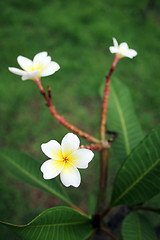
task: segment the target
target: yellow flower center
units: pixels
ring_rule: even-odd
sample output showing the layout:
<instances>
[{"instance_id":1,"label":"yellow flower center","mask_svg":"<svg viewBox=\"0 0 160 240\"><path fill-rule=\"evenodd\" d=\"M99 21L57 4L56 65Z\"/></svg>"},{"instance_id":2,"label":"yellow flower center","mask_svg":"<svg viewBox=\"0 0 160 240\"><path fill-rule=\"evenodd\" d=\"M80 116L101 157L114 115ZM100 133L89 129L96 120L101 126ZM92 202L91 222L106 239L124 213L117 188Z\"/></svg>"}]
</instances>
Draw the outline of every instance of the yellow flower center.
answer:
<instances>
[{"instance_id":1,"label":"yellow flower center","mask_svg":"<svg viewBox=\"0 0 160 240\"><path fill-rule=\"evenodd\" d=\"M40 63L39 63L35 65L33 65L27 68L28 72L36 71L40 70L39 74L35 77L39 77L46 67L44 64Z\"/></svg>"}]
</instances>

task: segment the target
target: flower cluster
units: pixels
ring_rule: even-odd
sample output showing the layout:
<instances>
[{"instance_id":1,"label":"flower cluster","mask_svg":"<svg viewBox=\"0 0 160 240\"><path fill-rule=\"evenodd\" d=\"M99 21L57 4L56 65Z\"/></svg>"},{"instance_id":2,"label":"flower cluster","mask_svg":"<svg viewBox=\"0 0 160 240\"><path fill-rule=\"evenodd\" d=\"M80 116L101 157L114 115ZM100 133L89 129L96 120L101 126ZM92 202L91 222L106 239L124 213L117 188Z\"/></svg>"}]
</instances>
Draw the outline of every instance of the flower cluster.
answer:
<instances>
[{"instance_id":1,"label":"flower cluster","mask_svg":"<svg viewBox=\"0 0 160 240\"><path fill-rule=\"evenodd\" d=\"M78 137L74 133L69 133L62 139L61 146L57 141L53 140L50 141L41 145L42 150L49 159L42 164L41 169L44 179L50 179L54 178L60 174L60 178L62 182L66 187L70 186L79 187L81 180L80 174L77 168L84 169L88 167L88 164L92 159L94 155L92 151L88 149L79 149L80 142ZM39 53L34 56L33 61L27 58L22 56L18 56L17 60L19 64L23 70L9 66L9 70L13 73L22 76L22 80L33 79L38 85L48 104L48 99L45 94L40 81L40 77L48 76L51 75L60 69L60 67L58 63L51 61L51 57L45 51ZM111 53L116 53L116 64L120 58L125 57L134 58L138 53L134 50L129 48L127 42L122 42L119 46L117 40L113 37L113 42L114 46L109 47ZM112 72L116 65L111 68Z\"/></svg>"}]
</instances>

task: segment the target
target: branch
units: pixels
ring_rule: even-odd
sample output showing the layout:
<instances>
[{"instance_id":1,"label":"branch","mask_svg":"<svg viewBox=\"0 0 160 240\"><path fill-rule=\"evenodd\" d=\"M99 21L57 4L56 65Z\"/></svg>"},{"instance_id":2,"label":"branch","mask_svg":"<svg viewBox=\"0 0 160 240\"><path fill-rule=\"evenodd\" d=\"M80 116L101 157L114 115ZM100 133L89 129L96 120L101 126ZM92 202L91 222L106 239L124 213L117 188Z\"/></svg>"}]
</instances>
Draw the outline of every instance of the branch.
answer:
<instances>
[{"instance_id":1,"label":"branch","mask_svg":"<svg viewBox=\"0 0 160 240\"><path fill-rule=\"evenodd\" d=\"M102 107L101 119L100 128L100 135L102 140L105 140L106 136L106 124L107 118L108 102L109 95L110 83L110 79L113 72L119 60L119 59L116 54L112 65L108 75L106 78L106 80L104 92Z\"/></svg>"},{"instance_id":2,"label":"branch","mask_svg":"<svg viewBox=\"0 0 160 240\"><path fill-rule=\"evenodd\" d=\"M108 170L108 158L109 150L107 148L103 148L100 152L100 182L98 198L97 203L97 213L102 213L104 211L106 195L107 180Z\"/></svg>"},{"instance_id":3,"label":"branch","mask_svg":"<svg viewBox=\"0 0 160 240\"><path fill-rule=\"evenodd\" d=\"M109 152L107 148L104 147L101 151L100 154L100 190L97 203L97 210L98 212L102 212L104 209L106 192L107 184L108 166L108 156ZM104 92L102 107L101 119L100 126L100 135L101 141L106 141L106 124L107 118L108 102L109 94L110 82L110 78L119 60L119 59L116 54L115 57L108 75L106 78L106 82Z\"/></svg>"},{"instance_id":4,"label":"branch","mask_svg":"<svg viewBox=\"0 0 160 240\"><path fill-rule=\"evenodd\" d=\"M74 132L81 137L85 138L88 141L94 143L99 143L100 141L87 133L83 131L77 127L66 121L63 116L59 115L56 110L54 106L49 106L49 109L51 113L59 122L61 124L65 127L69 129L70 131Z\"/></svg>"},{"instance_id":5,"label":"branch","mask_svg":"<svg viewBox=\"0 0 160 240\"><path fill-rule=\"evenodd\" d=\"M110 208L106 208L102 214L101 213L101 218L103 218L109 213L111 209Z\"/></svg>"},{"instance_id":6,"label":"branch","mask_svg":"<svg viewBox=\"0 0 160 240\"><path fill-rule=\"evenodd\" d=\"M56 107L52 105L51 93L51 89L48 85L48 98L43 87L41 83L40 78L39 78L35 80L35 81L39 88L42 95L46 101L47 103L47 105L52 115L53 116L58 120L60 124L61 124L65 127L69 129L70 131L74 132L81 137L85 138L88 141L94 143L99 143L100 141L87 133L83 131L77 127L66 121L63 116L59 115L56 110L55 108Z\"/></svg>"},{"instance_id":7,"label":"branch","mask_svg":"<svg viewBox=\"0 0 160 240\"><path fill-rule=\"evenodd\" d=\"M81 144L80 149L88 149L92 151L96 151L94 150L101 151L102 150L104 146L103 143L98 143L96 144L86 145L82 145ZM106 147L109 148L110 148L110 146L108 142L106 141L105 140Z\"/></svg>"},{"instance_id":8,"label":"branch","mask_svg":"<svg viewBox=\"0 0 160 240\"><path fill-rule=\"evenodd\" d=\"M137 207L132 210L139 210L150 211L155 213L160 214L160 209L155 209L147 207Z\"/></svg>"},{"instance_id":9,"label":"branch","mask_svg":"<svg viewBox=\"0 0 160 240\"><path fill-rule=\"evenodd\" d=\"M111 233L103 226L101 226L101 230L107 234L112 240L116 240L115 236Z\"/></svg>"},{"instance_id":10,"label":"branch","mask_svg":"<svg viewBox=\"0 0 160 240\"><path fill-rule=\"evenodd\" d=\"M95 228L87 240L92 240L96 232L96 230Z\"/></svg>"}]
</instances>

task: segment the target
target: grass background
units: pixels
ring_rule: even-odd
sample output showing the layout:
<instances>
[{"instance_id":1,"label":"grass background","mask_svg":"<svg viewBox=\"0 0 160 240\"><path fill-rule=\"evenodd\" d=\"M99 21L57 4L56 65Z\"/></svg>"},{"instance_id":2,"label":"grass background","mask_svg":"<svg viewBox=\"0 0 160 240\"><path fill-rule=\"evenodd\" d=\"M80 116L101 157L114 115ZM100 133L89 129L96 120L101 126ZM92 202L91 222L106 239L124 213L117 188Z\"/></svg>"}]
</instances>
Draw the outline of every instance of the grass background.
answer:
<instances>
[{"instance_id":1,"label":"grass background","mask_svg":"<svg viewBox=\"0 0 160 240\"><path fill-rule=\"evenodd\" d=\"M62 0L47 1L41 0L28 1L12 0L0 1L1 14L0 19L0 50L0 71L1 75L0 88L0 145L17 149L31 154L42 162L46 159L40 149L41 143L54 139L60 141L67 131L52 119L36 86L31 80L22 82L18 76L11 74L8 70L8 66L18 67L16 60L17 56L21 55L32 59L35 54L42 51L48 51L51 58L60 64L61 69L53 75L42 80L45 88L50 85L52 89L55 104L58 112L64 115L66 119L98 137L99 116L101 109L101 100L97 91L102 83L109 69L114 57L108 49L112 44L112 36L116 37L119 42L126 41L130 47L137 50L138 56L132 60L125 58L120 61L114 74L130 87L135 109L143 129L146 133L159 123L160 73L159 69L160 63L159 57L160 49L160 2L155 0L129 0L107 0L88 0L84 1ZM21 183L1 166L0 170L1 176L1 197L0 211L1 219L15 223L26 223L46 208L59 204L58 200L50 196ZM68 190L84 210L88 202L88 193L91 186L93 194L98 186L93 187L89 179L97 179L97 173L94 167L95 163L91 163L89 173L83 173L83 182L80 188L73 191L72 187ZM2 227L0 239L9 238L14 240L19 239Z\"/></svg>"}]
</instances>

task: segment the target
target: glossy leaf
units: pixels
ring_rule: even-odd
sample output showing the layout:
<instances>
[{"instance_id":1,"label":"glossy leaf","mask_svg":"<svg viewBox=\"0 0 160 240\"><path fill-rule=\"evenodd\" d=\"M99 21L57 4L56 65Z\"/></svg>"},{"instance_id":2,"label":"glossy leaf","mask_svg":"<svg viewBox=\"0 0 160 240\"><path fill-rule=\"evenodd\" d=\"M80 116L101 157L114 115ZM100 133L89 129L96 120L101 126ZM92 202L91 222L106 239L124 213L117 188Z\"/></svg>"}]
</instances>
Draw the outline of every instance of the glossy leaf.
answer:
<instances>
[{"instance_id":1,"label":"glossy leaf","mask_svg":"<svg viewBox=\"0 0 160 240\"><path fill-rule=\"evenodd\" d=\"M93 230L89 218L72 209L73 208L65 207L57 207L46 210L28 224L24 225L15 225L7 223L1 222L1 224L5 225L8 227L18 235L24 240L52 240L50 239L59 240L86 240L88 236L89 237Z\"/></svg>"},{"instance_id":2,"label":"glossy leaf","mask_svg":"<svg viewBox=\"0 0 160 240\"><path fill-rule=\"evenodd\" d=\"M12 149L2 148L0 150L0 161L6 168L6 169L11 171L14 176L18 177L23 181L33 186L41 189L51 194L52 194L66 202L69 203L71 202L65 191L62 187L60 183L55 179L49 180L44 180L42 176L42 174L40 170L41 163L30 156L26 154Z\"/></svg>"},{"instance_id":3,"label":"glossy leaf","mask_svg":"<svg viewBox=\"0 0 160 240\"><path fill-rule=\"evenodd\" d=\"M158 239L155 232L152 227L150 223L143 215L134 212L130 214L124 219L122 226L122 232L123 240L158 240Z\"/></svg>"},{"instance_id":4,"label":"glossy leaf","mask_svg":"<svg viewBox=\"0 0 160 240\"><path fill-rule=\"evenodd\" d=\"M116 205L125 204L129 205L133 204L137 204L148 200L160 192L160 125L153 130L151 132L132 152L127 158L117 174L113 190L113 194L111 204L112 206Z\"/></svg>"},{"instance_id":5,"label":"glossy leaf","mask_svg":"<svg viewBox=\"0 0 160 240\"><path fill-rule=\"evenodd\" d=\"M112 143L112 147L116 156L119 160L124 160L130 153L135 146L142 140L144 136L141 127L135 114L133 105L132 101L128 87L117 79L113 78L111 81L109 97L109 103L107 117L107 129L111 131L114 131L118 133L118 137L114 143Z\"/></svg>"}]
</instances>

